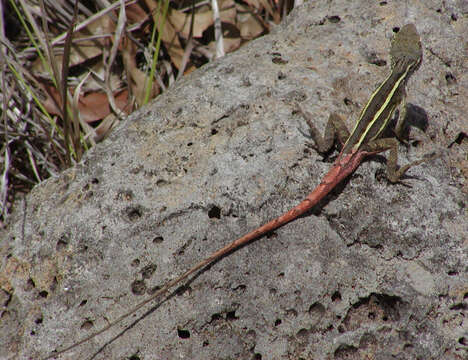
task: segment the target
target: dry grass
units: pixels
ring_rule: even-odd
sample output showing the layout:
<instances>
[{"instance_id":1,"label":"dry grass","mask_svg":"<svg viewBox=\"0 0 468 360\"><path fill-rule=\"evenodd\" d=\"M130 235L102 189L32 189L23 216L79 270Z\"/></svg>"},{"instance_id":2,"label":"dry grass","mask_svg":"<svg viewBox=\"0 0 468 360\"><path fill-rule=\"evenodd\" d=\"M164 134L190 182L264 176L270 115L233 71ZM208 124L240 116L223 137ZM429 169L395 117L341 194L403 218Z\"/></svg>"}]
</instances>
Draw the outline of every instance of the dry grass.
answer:
<instances>
[{"instance_id":1,"label":"dry grass","mask_svg":"<svg viewBox=\"0 0 468 360\"><path fill-rule=\"evenodd\" d=\"M154 0L84 1L11 0L0 2L0 82L1 120L0 135L3 141L0 150L0 226L4 224L16 197L29 191L34 185L80 161L85 151L104 138L118 121L162 92L185 74L226 53L234 51L247 41L269 32L271 26L278 23L292 8L292 0L284 1L264 0L158 1Z\"/></svg>"}]
</instances>

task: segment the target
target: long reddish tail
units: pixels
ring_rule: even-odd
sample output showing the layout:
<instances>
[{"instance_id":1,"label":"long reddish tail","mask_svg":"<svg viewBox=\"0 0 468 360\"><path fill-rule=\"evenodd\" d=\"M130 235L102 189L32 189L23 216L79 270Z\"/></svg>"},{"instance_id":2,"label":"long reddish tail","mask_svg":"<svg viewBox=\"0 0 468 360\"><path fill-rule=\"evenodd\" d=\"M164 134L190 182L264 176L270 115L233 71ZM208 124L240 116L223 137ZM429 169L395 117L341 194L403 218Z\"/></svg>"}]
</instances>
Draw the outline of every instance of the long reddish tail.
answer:
<instances>
[{"instance_id":1,"label":"long reddish tail","mask_svg":"<svg viewBox=\"0 0 468 360\"><path fill-rule=\"evenodd\" d=\"M196 270L189 269L187 276L204 266L214 261L249 242L274 230L292 221L308 211L318 203L338 184L343 180L357 168L365 155L365 153L351 153L338 160L323 178L321 183L300 203L287 212L250 232L222 248L215 252L206 259L195 266Z\"/></svg>"},{"instance_id":2,"label":"long reddish tail","mask_svg":"<svg viewBox=\"0 0 468 360\"><path fill-rule=\"evenodd\" d=\"M170 281L148 298L135 306L135 307L119 317L100 330L83 339L78 342L48 356L44 360L61 354L86 342L104 332L113 326L134 313L152 300L162 295L195 272L213 262L253 240L266 234L290 222L308 211L327 195L333 188L355 170L359 165L366 153L362 152L360 153L352 153L338 158L338 160L324 177L321 183L299 204L287 212L241 237L213 253L207 258L196 265L178 277Z\"/></svg>"}]
</instances>

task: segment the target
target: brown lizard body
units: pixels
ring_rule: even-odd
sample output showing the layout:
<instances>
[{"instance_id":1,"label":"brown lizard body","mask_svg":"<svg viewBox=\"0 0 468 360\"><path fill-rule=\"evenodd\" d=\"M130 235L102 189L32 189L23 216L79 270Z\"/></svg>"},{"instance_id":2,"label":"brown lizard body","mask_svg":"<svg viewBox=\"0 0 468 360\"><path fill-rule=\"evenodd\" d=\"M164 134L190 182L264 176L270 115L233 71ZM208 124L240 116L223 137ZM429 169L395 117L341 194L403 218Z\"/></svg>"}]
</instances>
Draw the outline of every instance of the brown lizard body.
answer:
<instances>
[{"instance_id":1,"label":"brown lizard body","mask_svg":"<svg viewBox=\"0 0 468 360\"><path fill-rule=\"evenodd\" d=\"M132 314L156 298L166 293L194 273L253 240L258 238L294 220L314 207L342 181L347 177L358 167L365 157L379 153L386 150L390 150L390 154L387 164L387 177L392 182L397 182L404 173L411 167L429 159L419 160L406 165L397 170L397 141L393 138L381 138L382 132L391 119L397 106L404 100L406 82L412 73L418 68L422 58L422 51L419 36L414 25L410 24L405 26L395 35L390 52L392 63L392 72L374 92L366 105L361 112L359 120L350 135L339 116L331 114L324 137L319 136L309 116L300 110L309 125L310 135L314 138L318 151L323 152L331 148L336 134L344 146L334 164L316 188L299 204L287 212L241 237L213 253L178 277L170 281L149 297L99 331L62 350L50 354L46 359L56 356L78 346L100 334ZM400 118L396 127L397 133L402 128L400 123L404 116L400 112Z\"/></svg>"}]
</instances>

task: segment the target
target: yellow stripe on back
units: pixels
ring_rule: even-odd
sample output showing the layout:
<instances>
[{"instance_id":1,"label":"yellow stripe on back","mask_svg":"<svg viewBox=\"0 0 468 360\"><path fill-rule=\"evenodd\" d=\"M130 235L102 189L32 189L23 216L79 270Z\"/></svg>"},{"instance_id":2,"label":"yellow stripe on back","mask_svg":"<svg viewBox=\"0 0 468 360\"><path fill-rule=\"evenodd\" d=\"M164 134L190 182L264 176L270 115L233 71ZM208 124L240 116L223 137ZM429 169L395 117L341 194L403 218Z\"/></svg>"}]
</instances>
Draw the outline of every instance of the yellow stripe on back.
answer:
<instances>
[{"instance_id":1,"label":"yellow stripe on back","mask_svg":"<svg viewBox=\"0 0 468 360\"><path fill-rule=\"evenodd\" d=\"M405 72L400 76L393 86L382 105L373 117L359 139L352 148L357 150L361 145L363 141L366 137L368 133L379 119L381 115L387 108L391 103L392 99L399 87L402 82L406 79L413 64L414 63L410 63L406 68ZM370 99L363 111L362 114L363 116L369 105L375 96L377 96L379 91L385 83L393 75L393 71L388 78L385 80L373 94ZM379 129L373 139L379 136L386 126L393 111L391 111L388 117L382 123ZM357 127L358 121L355 128Z\"/></svg>"}]
</instances>

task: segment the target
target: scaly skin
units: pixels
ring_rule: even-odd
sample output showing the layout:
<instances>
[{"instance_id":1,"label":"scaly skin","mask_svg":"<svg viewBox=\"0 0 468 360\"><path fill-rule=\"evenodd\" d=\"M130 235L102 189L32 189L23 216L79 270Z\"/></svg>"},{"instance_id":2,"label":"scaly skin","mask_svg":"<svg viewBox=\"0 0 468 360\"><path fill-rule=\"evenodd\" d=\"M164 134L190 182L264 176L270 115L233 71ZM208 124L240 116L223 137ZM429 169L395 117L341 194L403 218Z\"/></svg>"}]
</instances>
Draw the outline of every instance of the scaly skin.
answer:
<instances>
[{"instance_id":1,"label":"scaly skin","mask_svg":"<svg viewBox=\"0 0 468 360\"><path fill-rule=\"evenodd\" d=\"M414 25L410 24L404 26L393 40L390 54L392 62L392 72L374 92L366 105L361 112L359 120L350 135L340 117L334 114L331 115L323 139L319 134L309 116L300 109L299 110L306 119L310 129L310 135L314 139L319 152L324 152L331 148L336 134L344 146L334 164L316 188L299 204L287 212L230 243L212 254L175 279L170 281L150 297L97 332L68 347L49 355L46 359L57 356L82 344L102 333L132 314L153 300L161 296L199 270L248 243L294 220L307 212L317 204L341 182L353 172L367 156L376 154L387 150L391 150L388 160L387 177L392 182L398 182L401 177L410 167L430 159L424 159L408 164L397 170L397 141L393 138L380 138L382 132L388 123L398 105L402 103L405 95L404 88L409 77L418 67L422 59L422 52L419 36ZM396 126L397 133L401 128L401 118Z\"/></svg>"}]
</instances>

